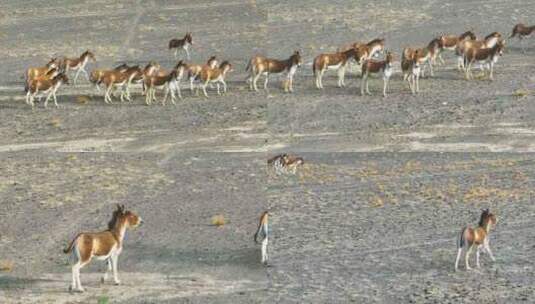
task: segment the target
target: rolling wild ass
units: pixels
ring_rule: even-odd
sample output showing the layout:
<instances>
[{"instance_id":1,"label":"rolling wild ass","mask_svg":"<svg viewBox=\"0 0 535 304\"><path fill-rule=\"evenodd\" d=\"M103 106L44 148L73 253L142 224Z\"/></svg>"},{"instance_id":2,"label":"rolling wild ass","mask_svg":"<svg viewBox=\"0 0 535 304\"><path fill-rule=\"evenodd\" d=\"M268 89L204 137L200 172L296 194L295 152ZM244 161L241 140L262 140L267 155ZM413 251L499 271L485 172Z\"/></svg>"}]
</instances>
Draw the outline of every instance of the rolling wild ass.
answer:
<instances>
[{"instance_id":1,"label":"rolling wild ass","mask_svg":"<svg viewBox=\"0 0 535 304\"><path fill-rule=\"evenodd\" d=\"M261 263L265 265L269 264L268 263L268 234L269 236L268 218L269 214L268 211L264 211L266 212L263 212L260 218L258 227L254 235L254 240L258 245L258 241L261 237Z\"/></svg>"},{"instance_id":2,"label":"rolling wild ass","mask_svg":"<svg viewBox=\"0 0 535 304\"><path fill-rule=\"evenodd\" d=\"M287 76L288 86L284 89L293 92L293 78L298 68L302 63L301 57L299 51L295 51L288 59L282 60L272 59L261 56L255 56L251 58L246 68L246 71L250 71L250 75L247 80L251 90L258 91L257 82L261 75L265 75L264 88L267 92L267 87L269 74L281 73L287 71Z\"/></svg>"},{"instance_id":3,"label":"rolling wild ass","mask_svg":"<svg viewBox=\"0 0 535 304\"><path fill-rule=\"evenodd\" d=\"M176 60L178 52L180 50L182 50L186 52L187 61L188 60L190 60L190 56L189 49L193 44L192 37L191 33L186 33L186 35L181 39L174 39L170 40L168 46L170 50L174 50L174 57Z\"/></svg>"},{"instance_id":4,"label":"rolling wild ass","mask_svg":"<svg viewBox=\"0 0 535 304\"><path fill-rule=\"evenodd\" d=\"M112 218L108 224L108 229L101 232L83 232L78 234L64 251L67 254L72 252L74 263L72 267L72 283L69 289L70 291L84 292L80 279L80 269L89 264L93 257L107 262L108 266L101 280L104 284L109 271L113 271L114 282L116 286L120 284L117 266L118 258L122 251L126 230L135 228L143 224L143 219L131 211L125 210L126 207L117 205L117 209L112 213Z\"/></svg>"},{"instance_id":5,"label":"rolling wild ass","mask_svg":"<svg viewBox=\"0 0 535 304\"><path fill-rule=\"evenodd\" d=\"M267 160L268 167L272 167L277 175L285 173L290 173L295 174L298 166L303 165L305 160L301 157L284 153L285 154L280 154L275 156Z\"/></svg>"},{"instance_id":6,"label":"rolling wild ass","mask_svg":"<svg viewBox=\"0 0 535 304\"><path fill-rule=\"evenodd\" d=\"M518 37L523 52L525 53L525 51L523 43L523 39L529 37L534 31L535 33L535 25L533 26L527 26L522 23L518 23L520 24L515 25L512 31L510 38Z\"/></svg>"},{"instance_id":7,"label":"rolling wild ass","mask_svg":"<svg viewBox=\"0 0 535 304\"><path fill-rule=\"evenodd\" d=\"M488 235L489 235L492 225L496 225L497 221L497 217L488 210L490 209L484 209L481 214L479 224L477 228L471 228L469 225L463 228L460 234L458 244L458 251L455 263L455 271L457 271L463 249L466 249L465 258L466 271L472 269L469 265L469 258L472 250L476 246L476 267L480 269L480 251L482 246L488 254L493 262L495 259L490 248Z\"/></svg>"},{"instance_id":8,"label":"rolling wild ass","mask_svg":"<svg viewBox=\"0 0 535 304\"><path fill-rule=\"evenodd\" d=\"M162 101L162 105L165 105L167 98L170 92L171 98L171 103L176 104L175 90L177 92L180 99L182 99L179 84L177 80L181 78L184 73L186 67L182 60L177 63L177 64L168 74L164 75L154 74L156 75L144 75L144 85L147 91L146 94L146 104L149 105L154 101L156 102L156 88L162 88L166 92Z\"/></svg>"},{"instance_id":9,"label":"rolling wild ass","mask_svg":"<svg viewBox=\"0 0 535 304\"><path fill-rule=\"evenodd\" d=\"M227 61L223 61L219 67L213 68L206 68L208 67L203 68L200 74L200 80L202 84L202 89L205 97L208 97L206 90L207 85L210 83L215 83L217 88L218 95L221 95L220 88L220 84L224 85L223 86L223 92L227 93L227 85L225 81L226 74L232 71L232 65Z\"/></svg>"},{"instance_id":10,"label":"rolling wild ass","mask_svg":"<svg viewBox=\"0 0 535 304\"><path fill-rule=\"evenodd\" d=\"M369 74L376 73L381 73L384 82L383 89L383 96L386 97L387 87L388 89L388 83L393 71L393 54L387 51L385 60L381 61L370 59L365 60L362 65L362 76L361 83L360 87L361 95L364 95L364 89L368 95L371 95L369 88L369 79L368 81Z\"/></svg>"},{"instance_id":11,"label":"rolling wild ass","mask_svg":"<svg viewBox=\"0 0 535 304\"><path fill-rule=\"evenodd\" d=\"M80 72L84 73L87 80L89 81L89 75L85 69L85 67L90 59L94 62L97 62L94 55L91 51L87 50L77 58L64 58L62 62L66 73L70 70L76 71L74 79L74 83L75 85Z\"/></svg>"},{"instance_id":12,"label":"rolling wild ass","mask_svg":"<svg viewBox=\"0 0 535 304\"><path fill-rule=\"evenodd\" d=\"M56 93L59 88L62 84L68 84L68 78L64 73L60 73L55 76L51 78L44 76L39 77L32 79L27 83L25 87L26 97L26 103L34 107L34 98L40 93L43 95L47 95L44 105L45 109L47 107L49 99L53 96L55 106L58 107Z\"/></svg>"}]
</instances>

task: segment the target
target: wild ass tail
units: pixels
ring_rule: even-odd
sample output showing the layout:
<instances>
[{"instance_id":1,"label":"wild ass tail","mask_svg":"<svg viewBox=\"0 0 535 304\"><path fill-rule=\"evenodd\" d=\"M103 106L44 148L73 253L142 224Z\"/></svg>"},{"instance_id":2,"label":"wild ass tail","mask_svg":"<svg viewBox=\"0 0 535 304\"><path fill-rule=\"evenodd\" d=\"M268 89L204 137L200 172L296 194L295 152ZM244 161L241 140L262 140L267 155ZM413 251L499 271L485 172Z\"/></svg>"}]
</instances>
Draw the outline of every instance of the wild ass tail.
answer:
<instances>
[{"instance_id":1,"label":"wild ass tail","mask_svg":"<svg viewBox=\"0 0 535 304\"><path fill-rule=\"evenodd\" d=\"M250 70L251 68L251 60L249 60L245 70L246 72Z\"/></svg>"},{"instance_id":2,"label":"wild ass tail","mask_svg":"<svg viewBox=\"0 0 535 304\"><path fill-rule=\"evenodd\" d=\"M67 254L71 252L74 246L74 244L77 239L80 235L79 233L71 242L68 247L63 250L64 253Z\"/></svg>"},{"instance_id":3,"label":"wild ass tail","mask_svg":"<svg viewBox=\"0 0 535 304\"><path fill-rule=\"evenodd\" d=\"M465 246L466 242L465 235L465 231L466 231L468 227L464 227L461 232L460 236L459 237L458 248L463 248Z\"/></svg>"}]
</instances>

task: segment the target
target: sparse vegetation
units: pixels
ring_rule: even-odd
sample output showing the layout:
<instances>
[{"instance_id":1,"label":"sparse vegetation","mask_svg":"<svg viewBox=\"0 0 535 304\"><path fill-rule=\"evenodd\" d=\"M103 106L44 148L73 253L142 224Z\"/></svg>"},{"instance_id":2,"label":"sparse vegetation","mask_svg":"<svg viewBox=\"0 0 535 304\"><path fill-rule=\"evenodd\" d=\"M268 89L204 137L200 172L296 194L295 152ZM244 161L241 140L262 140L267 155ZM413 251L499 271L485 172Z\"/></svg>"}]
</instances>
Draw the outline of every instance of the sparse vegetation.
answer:
<instances>
[{"instance_id":1,"label":"sparse vegetation","mask_svg":"<svg viewBox=\"0 0 535 304\"><path fill-rule=\"evenodd\" d=\"M14 266L14 262L9 260L1 260L0 263L0 272L11 272L13 270Z\"/></svg>"},{"instance_id":2,"label":"sparse vegetation","mask_svg":"<svg viewBox=\"0 0 535 304\"><path fill-rule=\"evenodd\" d=\"M218 215L214 215L211 220L211 224L214 226L220 227L225 225L229 223L228 222L224 216L220 214Z\"/></svg>"},{"instance_id":3,"label":"sparse vegetation","mask_svg":"<svg viewBox=\"0 0 535 304\"><path fill-rule=\"evenodd\" d=\"M61 121L61 119L57 117L55 117L50 120L49 125L50 125L56 128L60 128L62 126Z\"/></svg>"}]
</instances>

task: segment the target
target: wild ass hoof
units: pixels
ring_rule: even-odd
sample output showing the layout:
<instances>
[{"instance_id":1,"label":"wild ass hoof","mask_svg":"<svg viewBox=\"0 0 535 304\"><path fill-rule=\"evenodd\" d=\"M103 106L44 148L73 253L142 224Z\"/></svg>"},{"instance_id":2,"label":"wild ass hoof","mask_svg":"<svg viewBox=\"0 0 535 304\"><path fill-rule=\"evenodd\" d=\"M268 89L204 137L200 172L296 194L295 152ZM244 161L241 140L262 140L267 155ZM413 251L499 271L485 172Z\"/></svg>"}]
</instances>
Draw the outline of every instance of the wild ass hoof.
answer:
<instances>
[{"instance_id":1,"label":"wild ass hoof","mask_svg":"<svg viewBox=\"0 0 535 304\"><path fill-rule=\"evenodd\" d=\"M119 286L117 285L121 285L121 282L118 280L114 282L114 285Z\"/></svg>"}]
</instances>

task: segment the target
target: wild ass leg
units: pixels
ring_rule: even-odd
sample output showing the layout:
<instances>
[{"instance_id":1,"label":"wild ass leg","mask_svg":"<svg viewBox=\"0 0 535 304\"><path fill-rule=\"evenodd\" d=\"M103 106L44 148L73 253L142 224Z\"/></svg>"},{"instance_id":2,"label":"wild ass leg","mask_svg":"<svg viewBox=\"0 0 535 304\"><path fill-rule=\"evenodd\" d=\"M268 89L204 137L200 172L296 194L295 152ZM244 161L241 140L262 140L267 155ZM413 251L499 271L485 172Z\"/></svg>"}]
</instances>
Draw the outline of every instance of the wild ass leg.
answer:
<instances>
[{"instance_id":1,"label":"wild ass leg","mask_svg":"<svg viewBox=\"0 0 535 304\"><path fill-rule=\"evenodd\" d=\"M368 77L367 73L364 73L361 78L360 89L361 96L364 96L364 90L367 80L367 75Z\"/></svg>"},{"instance_id":2,"label":"wild ass leg","mask_svg":"<svg viewBox=\"0 0 535 304\"><path fill-rule=\"evenodd\" d=\"M186 55L188 62L190 59L190 54L188 48L187 47L185 48L184 49L186 53Z\"/></svg>"},{"instance_id":3,"label":"wild ass leg","mask_svg":"<svg viewBox=\"0 0 535 304\"><path fill-rule=\"evenodd\" d=\"M104 283L108 278L108 272L111 272L112 270L112 263L111 258L108 258L106 261L106 265L104 273L101 279L101 283Z\"/></svg>"},{"instance_id":4,"label":"wild ass leg","mask_svg":"<svg viewBox=\"0 0 535 304\"><path fill-rule=\"evenodd\" d=\"M268 237L266 236L262 242L262 246L261 250L262 256L261 262L266 265L267 265L268 261L268 255L267 251L268 241Z\"/></svg>"},{"instance_id":5,"label":"wild ass leg","mask_svg":"<svg viewBox=\"0 0 535 304\"><path fill-rule=\"evenodd\" d=\"M78 68L75 74L74 81L75 86L77 82L77 79L81 71L81 67L79 68Z\"/></svg>"},{"instance_id":6,"label":"wild ass leg","mask_svg":"<svg viewBox=\"0 0 535 304\"><path fill-rule=\"evenodd\" d=\"M486 250L490 257L492 261L495 261L495 259L492 252L490 248L488 236L486 239L485 237L484 243L483 245L485 250Z\"/></svg>"},{"instance_id":7,"label":"wild ass leg","mask_svg":"<svg viewBox=\"0 0 535 304\"><path fill-rule=\"evenodd\" d=\"M455 271L458 271L458 266L461 256L463 248L459 246L458 251L455 263Z\"/></svg>"},{"instance_id":8,"label":"wild ass leg","mask_svg":"<svg viewBox=\"0 0 535 304\"><path fill-rule=\"evenodd\" d=\"M489 78L492 82L494 80L493 75L493 70L494 64L491 60L490 65L490 73Z\"/></svg>"},{"instance_id":9,"label":"wild ass leg","mask_svg":"<svg viewBox=\"0 0 535 304\"><path fill-rule=\"evenodd\" d=\"M383 97L385 97L388 95L386 94L389 80L387 77L384 77L383 80L384 80L383 93Z\"/></svg>"},{"instance_id":10,"label":"wild ass leg","mask_svg":"<svg viewBox=\"0 0 535 304\"><path fill-rule=\"evenodd\" d=\"M289 85L288 83L289 89L290 90L288 91L293 92L293 77L294 75L292 74L290 75L289 75L288 79Z\"/></svg>"},{"instance_id":11,"label":"wild ass leg","mask_svg":"<svg viewBox=\"0 0 535 304\"><path fill-rule=\"evenodd\" d=\"M481 245L477 245L476 250L476 268L481 268L480 265L480 257Z\"/></svg>"},{"instance_id":12,"label":"wild ass leg","mask_svg":"<svg viewBox=\"0 0 535 304\"><path fill-rule=\"evenodd\" d=\"M202 85L202 89L205 97L209 97L208 96L206 89L207 86L209 82L209 80L205 80L207 81Z\"/></svg>"},{"instance_id":13,"label":"wild ass leg","mask_svg":"<svg viewBox=\"0 0 535 304\"><path fill-rule=\"evenodd\" d=\"M264 90L268 91L267 90L267 86L269 78L269 73L266 73L265 77L264 86Z\"/></svg>"},{"instance_id":14,"label":"wild ass leg","mask_svg":"<svg viewBox=\"0 0 535 304\"><path fill-rule=\"evenodd\" d=\"M430 61L432 60L428 60L428 64L430 71L430 77L434 77L433 66L432 62Z\"/></svg>"},{"instance_id":15,"label":"wild ass leg","mask_svg":"<svg viewBox=\"0 0 535 304\"><path fill-rule=\"evenodd\" d=\"M47 108L47 105L49 100L52 96L53 95L53 91L51 90L48 94L46 99L45 100L44 107Z\"/></svg>"},{"instance_id":16,"label":"wild ass leg","mask_svg":"<svg viewBox=\"0 0 535 304\"><path fill-rule=\"evenodd\" d=\"M221 95L220 88L220 83L218 82L216 83L217 93L219 95Z\"/></svg>"},{"instance_id":17,"label":"wild ass leg","mask_svg":"<svg viewBox=\"0 0 535 304\"><path fill-rule=\"evenodd\" d=\"M471 270L472 269L469 265L469 257L474 246L474 244L473 244L469 246L468 249L465 254L465 260L466 268L467 270Z\"/></svg>"},{"instance_id":18,"label":"wild ass leg","mask_svg":"<svg viewBox=\"0 0 535 304\"><path fill-rule=\"evenodd\" d=\"M338 87L341 88L345 86L344 82L345 74L345 65L342 65L338 70Z\"/></svg>"},{"instance_id":19,"label":"wild ass leg","mask_svg":"<svg viewBox=\"0 0 535 304\"><path fill-rule=\"evenodd\" d=\"M253 87L254 91L258 91L257 84L257 82L261 75L261 73L257 73L253 79Z\"/></svg>"},{"instance_id":20,"label":"wild ass leg","mask_svg":"<svg viewBox=\"0 0 535 304\"><path fill-rule=\"evenodd\" d=\"M112 254L111 258L112 260L112 268L113 272L114 280L115 285L120 285L121 282L120 281L118 277L118 269L117 265L118 261L118 255L116 254Z\"/></svg>"}]
</instances>

